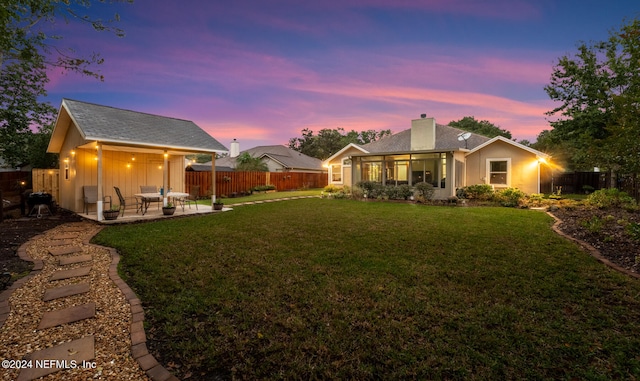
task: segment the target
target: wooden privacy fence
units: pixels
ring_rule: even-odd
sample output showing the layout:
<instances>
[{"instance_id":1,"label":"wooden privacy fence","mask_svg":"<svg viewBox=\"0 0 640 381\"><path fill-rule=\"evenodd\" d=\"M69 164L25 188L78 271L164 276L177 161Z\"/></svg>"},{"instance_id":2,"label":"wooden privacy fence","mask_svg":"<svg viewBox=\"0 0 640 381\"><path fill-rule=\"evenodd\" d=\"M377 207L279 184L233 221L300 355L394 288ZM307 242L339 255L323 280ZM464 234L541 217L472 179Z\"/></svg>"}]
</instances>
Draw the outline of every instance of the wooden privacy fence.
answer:
<instances>
[{"instance_id":1,"label":"wooden privacy fence","mask_svg":"<svg viewBox=\"0 0 640 381\"><path fill-rule=\"evenodd\" d=\"M274 185L278 191L291 190L305 188L321 188L327 185L328 179L326 173L273 172L226 172L216 171L216 196L230 197L235 194L242 194L250 191L252 187L267 185ZM185 174L186 192L190 192L192 185L200 185L200 196L208 196L212 194L211 183L212 183L211 172L207 171L200 172L188 171Z\"/></svg>"},{"instance_id":2,"label":"wooden privacy fence","mask_svg":"<svg viewBox=\"0 0 640 381\"><path fill-rule=\"evenodd\" d=\"M55 201L58 202L59 200L59 169L32 169L32 186L33 192L44 192L52 194Z\"/></svg>"}]
</instances>

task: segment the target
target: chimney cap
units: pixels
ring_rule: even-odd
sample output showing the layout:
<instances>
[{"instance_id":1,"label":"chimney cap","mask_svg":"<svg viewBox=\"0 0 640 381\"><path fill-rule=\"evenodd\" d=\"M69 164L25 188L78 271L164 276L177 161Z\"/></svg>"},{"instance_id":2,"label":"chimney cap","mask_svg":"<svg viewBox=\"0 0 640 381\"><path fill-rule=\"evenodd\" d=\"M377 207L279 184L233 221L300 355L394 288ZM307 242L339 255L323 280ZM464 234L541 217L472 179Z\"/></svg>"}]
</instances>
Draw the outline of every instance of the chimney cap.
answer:
<instances>
[{"instance_id":1,"label":"chimney cap","mask_svg":"<svg viewBox=\"0 0 640 381\"><path fill-rule=\"evenodd\" d=\"M424 113L420 115L422 119L423 118L426 118L427 114L425 113Z\"/></svg>"}]
</instances>

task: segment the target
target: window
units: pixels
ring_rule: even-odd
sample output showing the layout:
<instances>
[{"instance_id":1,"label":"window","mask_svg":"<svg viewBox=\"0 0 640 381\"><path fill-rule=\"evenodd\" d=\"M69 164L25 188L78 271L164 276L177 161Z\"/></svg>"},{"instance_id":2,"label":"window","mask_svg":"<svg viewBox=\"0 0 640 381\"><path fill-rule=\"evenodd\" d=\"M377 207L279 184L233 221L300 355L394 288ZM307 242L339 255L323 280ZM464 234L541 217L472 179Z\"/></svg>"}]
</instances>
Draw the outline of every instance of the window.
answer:
<instances>
[{"instance_id":1,"label":"window","mask_svg":"<svg viewBox=\"0 0 640 381\"><path fill-rule=\"evenodd\" d=\"M487 159L488 175L488 183L492 185L505 186L509 186L510 182L510 159Z\"/></svg>"},{"instance_id":2,"label":"window","mask_svg":"<svg viewBox=\"0 0 640 381\"><path fill-rule=\"evenodd\" d=\"M342 166L339 164L334 164L331 166L332 182L342 182Z\"/></svg>"}]
</instances>

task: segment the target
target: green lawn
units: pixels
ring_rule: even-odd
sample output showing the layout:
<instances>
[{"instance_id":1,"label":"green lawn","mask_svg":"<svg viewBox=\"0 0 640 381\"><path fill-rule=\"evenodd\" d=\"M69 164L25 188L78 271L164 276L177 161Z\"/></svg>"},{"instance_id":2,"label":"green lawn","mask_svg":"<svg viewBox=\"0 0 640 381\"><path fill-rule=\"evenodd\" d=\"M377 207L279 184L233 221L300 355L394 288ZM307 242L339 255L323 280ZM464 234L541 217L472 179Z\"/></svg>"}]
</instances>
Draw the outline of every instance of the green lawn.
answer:
<instances>
[{"instance_id":1,"label":"green lawn","mask_svg":"<svg viewBox=\"0 0 640 381\"><path fill-rule=\"evenodd\" d=\"M640 377L640 283L607 268L550 230L552 219L542 212L501 208L443 207L344 200L304 199L236 208L233 212L133 225L108 226L95 238L96 243L116 247L122 255L119 272L144 302L150 346L158 349L162 364L179 364L178 375L216 374L240 378L347 379L626 379Z\"/></svg>"}]
</instances>

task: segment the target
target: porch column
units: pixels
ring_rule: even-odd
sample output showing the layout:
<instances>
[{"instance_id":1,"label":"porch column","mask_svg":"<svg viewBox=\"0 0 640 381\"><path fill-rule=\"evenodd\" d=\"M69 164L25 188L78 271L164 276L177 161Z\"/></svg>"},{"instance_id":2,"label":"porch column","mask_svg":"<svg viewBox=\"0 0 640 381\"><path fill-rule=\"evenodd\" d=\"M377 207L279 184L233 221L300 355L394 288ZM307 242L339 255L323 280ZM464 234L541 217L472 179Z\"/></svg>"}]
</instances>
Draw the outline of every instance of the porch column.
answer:
<instances>
[{"instance_id":1,"label":"porch column","mask_svg":"<svg viewBox=\"0 0 640 381\"><path fill-rule=\"evenodd\" d=\"M102 222L103 218L103 171L102 164L103 160L102 155L102 145L98 142L96 143L97 151L97 204L96 208L97 212L97 220Z\"/></svg>"},{"instance_id":2,"label":"porch column","mask_svg":"<svg viewBox=\"0 0 640 381\"><path fill-rule=\"evenodd\" d=\"M212 176L212 185L211 183L212 189L212 211L214 207L214 205L213 205L216 201L216 176L215 165L216 155L217 154L213 153L211 163L212 161L212 166L211 170Z\"/></svg>"},{"instance_id":3,"label":"porch column","mask_svg":"<svg viewBox=\"0 0 640 381\"><path fill-rule=\"evenodd\" d=\"M541 163L541 158L537 157L536 159L537 165L537 193L540 194L541 187L540 186L540 177L541 173L540 169Z\"/></svg>"},{"instance_id":4,"label":"porch column","mask_svg":"<svg viewBox=\"0 0 640 381\"><path fill-rule=\"evenodd\" d=\"M167 195L169 191L168 186L168 154L166 150L165 151L163 157L163 206L167 206L168 200L168 199Z\"/></svg>"}]
</instances>

